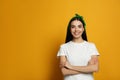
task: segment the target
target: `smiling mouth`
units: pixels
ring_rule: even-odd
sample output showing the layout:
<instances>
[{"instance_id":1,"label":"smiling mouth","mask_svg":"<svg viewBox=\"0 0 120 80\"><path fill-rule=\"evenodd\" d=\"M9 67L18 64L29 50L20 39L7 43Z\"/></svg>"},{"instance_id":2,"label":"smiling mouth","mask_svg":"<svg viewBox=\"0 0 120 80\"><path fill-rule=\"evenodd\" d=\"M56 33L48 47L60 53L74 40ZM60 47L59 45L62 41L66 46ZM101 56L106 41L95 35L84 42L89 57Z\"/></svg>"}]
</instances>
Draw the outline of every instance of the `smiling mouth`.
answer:
<instances>
[{"instance_id":1,"label":"smiling mouth","mask_svg":"<svg viewBox=\"0 0 120 80\"><path fill-rule=\"evenodd\" d=\"M74 32L75 35L79 35L81 33L79 32Z\"/></svg>"}]
</instances>

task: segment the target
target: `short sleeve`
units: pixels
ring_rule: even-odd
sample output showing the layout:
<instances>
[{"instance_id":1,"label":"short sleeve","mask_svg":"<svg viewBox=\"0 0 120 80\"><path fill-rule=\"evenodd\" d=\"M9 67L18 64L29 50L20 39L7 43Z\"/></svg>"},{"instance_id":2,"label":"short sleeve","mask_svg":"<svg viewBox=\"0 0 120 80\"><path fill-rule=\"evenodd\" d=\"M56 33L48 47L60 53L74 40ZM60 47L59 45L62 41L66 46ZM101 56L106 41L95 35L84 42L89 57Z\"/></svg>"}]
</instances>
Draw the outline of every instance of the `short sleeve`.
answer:
<instances>
[{"instance_id":1,"label":"short sleeve","mask_svg":"<svg viewBox=\"0 0 120 80\"><path fill-rule=\"evenodd\" d=\"M66 52L65 47L61 46L60 47L58 51L57 56L65 56L66 54Z\"/></svg>"},{"instance_id":2,"label":"short sleeve","mask_svg":"<svg viewBox=\"0 0 120 80\"><path fill-rule=\"evenodd\" d=\"M97 49L95 44L93 43L92 42L91 46L90 50L91 49L90 53L91 55L95 55L99 56L100 55Z\"/></svg>"}]
</instances>

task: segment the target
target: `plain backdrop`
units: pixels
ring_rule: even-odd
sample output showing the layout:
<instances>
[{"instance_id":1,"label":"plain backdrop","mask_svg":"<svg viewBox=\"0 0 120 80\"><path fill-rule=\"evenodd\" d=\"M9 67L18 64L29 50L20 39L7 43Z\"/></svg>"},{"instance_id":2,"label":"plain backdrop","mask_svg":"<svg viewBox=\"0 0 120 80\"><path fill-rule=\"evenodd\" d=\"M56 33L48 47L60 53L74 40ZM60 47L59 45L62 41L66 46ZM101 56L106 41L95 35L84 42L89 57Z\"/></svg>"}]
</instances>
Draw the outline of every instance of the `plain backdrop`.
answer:
<instances>
[{"instance_id":1,"label":"plain backdrop","mask_svg":"<svg viewBox=\"0 0 120 80\"><path fill-rule=\"evenodd\" d=\"M94 42L100 54L99 60L100 62L100 71L94 74L95 78L95 80L120 80L120 61L120 35L120 0L0 0L0 80L61 80L64 78L63 77L58 66L59 62L56 56L59 49L59 46L64 43L66 35L66 31L69 20L73 17L75 13L77 13L83 16L87 26L86 25L87 34L89 42Z\"/></svg>"}]
</instances>

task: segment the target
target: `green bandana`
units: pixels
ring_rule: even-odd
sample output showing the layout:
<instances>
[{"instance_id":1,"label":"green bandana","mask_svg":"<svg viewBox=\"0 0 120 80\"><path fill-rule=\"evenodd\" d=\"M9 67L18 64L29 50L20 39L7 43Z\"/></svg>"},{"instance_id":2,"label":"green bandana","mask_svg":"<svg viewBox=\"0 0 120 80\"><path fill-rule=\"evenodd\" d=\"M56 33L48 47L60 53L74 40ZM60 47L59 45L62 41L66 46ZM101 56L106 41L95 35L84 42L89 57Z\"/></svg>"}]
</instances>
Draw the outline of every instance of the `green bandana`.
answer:
<instances>
[{"instance_id":1,"label":"green bandana","mask_svg":"<svg viewBox=\"0 0 120 80\"><path fill-rule=\"evenodd\" d=\"M86 24L83 18L83 16L78 15L80 14L74 14L76 15L72 18L79 18L82 22L84 26L85 30L86 28Z\"/></svg>"}]
</instances>

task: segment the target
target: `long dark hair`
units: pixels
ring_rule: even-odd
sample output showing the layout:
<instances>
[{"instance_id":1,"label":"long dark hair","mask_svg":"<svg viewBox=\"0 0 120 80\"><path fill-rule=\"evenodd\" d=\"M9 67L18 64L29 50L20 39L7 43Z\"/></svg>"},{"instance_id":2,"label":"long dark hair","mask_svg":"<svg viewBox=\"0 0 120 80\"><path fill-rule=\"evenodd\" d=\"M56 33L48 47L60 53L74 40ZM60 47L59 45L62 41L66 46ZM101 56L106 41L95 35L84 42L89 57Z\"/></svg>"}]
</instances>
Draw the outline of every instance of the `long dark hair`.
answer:
<instances>
[{"instance_id":1,"label":"long dark hair","mask_svg":"<svg viewBox=\"0 0 120 80\"><path fill-rule=\"evenodd\" d=\"M82 34L82 38L87 41L88 41L87 38L86 29L85 25L86 27L85 20L84 22L83 17L77 14L74 15L76 16L72 18L69 22L67 29L67 33L65 43L66 43L72 40L73 38L73 37L70 31L71 23L72 21L77 20L81 22L82 22L84 28L84 32Z\"/></svg>"}]
</instances>

